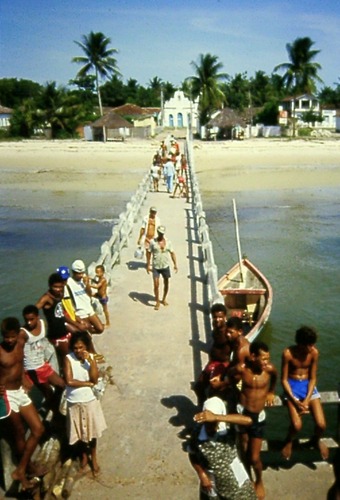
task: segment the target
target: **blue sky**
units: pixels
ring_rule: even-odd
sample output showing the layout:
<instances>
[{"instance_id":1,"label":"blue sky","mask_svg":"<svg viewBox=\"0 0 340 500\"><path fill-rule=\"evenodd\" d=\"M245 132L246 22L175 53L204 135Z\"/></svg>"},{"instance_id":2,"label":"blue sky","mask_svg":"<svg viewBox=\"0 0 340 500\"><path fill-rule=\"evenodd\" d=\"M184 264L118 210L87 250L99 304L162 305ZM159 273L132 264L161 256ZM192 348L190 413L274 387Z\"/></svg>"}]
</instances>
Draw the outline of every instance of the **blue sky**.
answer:
<instances>
[{"instance_id":1,"label":"blue sky","mask_svg":"<svg viewBox=\"0 0 340 500\"><path fill-rule=\"evenodd\" d=\"M260 69L270 74L276 64L288 61L286 44L298 37L309 36L315 43L315 49L321 50L316 60L323 66L320 75L326 85L334 86L340 76L340 0L289 0L285 1L265 0L167 0L0 0L0 77L26 78L43 84L51 80L63 85L76 76L79 67L71 61L72 57L83 54L74 41L81 41L82 35L99 31L111 39L113 48L118 49L117 62L125 82L130 78L134 78L144 86L155 76L179 86L186 77L194 74L190 62L197 61L199 54L209 52L217 56L223 64L223 71L232 76L243 71L252 76Z\"/></svg>"}]
</instances>

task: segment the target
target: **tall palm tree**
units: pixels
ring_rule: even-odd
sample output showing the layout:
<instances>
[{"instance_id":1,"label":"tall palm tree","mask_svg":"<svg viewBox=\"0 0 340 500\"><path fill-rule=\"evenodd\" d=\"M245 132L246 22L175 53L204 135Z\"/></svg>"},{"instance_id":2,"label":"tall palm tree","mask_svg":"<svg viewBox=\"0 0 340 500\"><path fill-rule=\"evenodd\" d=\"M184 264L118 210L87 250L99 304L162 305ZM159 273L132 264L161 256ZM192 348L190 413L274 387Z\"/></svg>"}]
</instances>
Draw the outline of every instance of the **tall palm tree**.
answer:
<instances>
[{"instance_id":1,"label":"tall palm tree","mask_svg":"<svg viewBox=\"0 0 340 500\"><path fill-rule=\"evenodd\" d=\"M95 33L91 31L88 35L83 35L82 42L74 41L84 51L85 56L74 57L71 61L84 65L77 74L78 79L88 74L89 72L94 71L95 75L95 82L101 117L103 112L101 96L99 84L99 77L105 78L114 75L121 75L116 64L116 60L112 55L118 52L117 49L107 47L111 44L111 39L100 32Z\"/></svg>"},{"instance_id":2,"label":"tall palm tree","mask_svg":"<svg viewBox=\"0 0 340 500\"><path fill-rule=\"evenodd\" d=\"M274 68L274 71L285 71L283 78L288 90L295 95L299 93L313 93L316 89L316 82L322 82L322 80L319 76L317 71L321 69L321 65L313 60L321 50L311 50L314 43L309 37L296 38L292 43L287 43L286 46L290 62L282 63L278 65Z\"/></svg>"},{"instance_id":3,"label":"tall palm tree","mask_svg":"<svg viewBox=\"0 0 340 500\"><path fill-rule=\"evenodd\" d=\"M190 62L195 71L196 75L186 79L186 82L190 89L191 97L195 99L195 98L199 97L199 103L198 107L200 124L205 125L209 120L213 111L219 108L225 99L224 95L219 85L221 81L227 77L227 74L219 72L224 65L218 61L218 57L208 53L206 54L200 54L198 62Z\"/></svg>"}]
</instances>

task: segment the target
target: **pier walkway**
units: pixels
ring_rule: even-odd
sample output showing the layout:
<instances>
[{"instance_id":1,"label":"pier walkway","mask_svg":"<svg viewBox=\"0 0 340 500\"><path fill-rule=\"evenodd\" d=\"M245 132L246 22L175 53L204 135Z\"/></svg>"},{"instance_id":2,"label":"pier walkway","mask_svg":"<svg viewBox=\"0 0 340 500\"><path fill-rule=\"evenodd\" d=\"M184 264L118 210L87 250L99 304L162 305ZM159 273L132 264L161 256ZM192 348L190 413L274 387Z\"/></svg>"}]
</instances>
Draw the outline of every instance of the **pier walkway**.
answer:
<instances>
[{"instance_id":1,"label":"pier walkway","mask_svg":"<svg viewBox=\"0 0 340 500\"><path fill-rule=\"evenodd\" d=\"M95 496L99 499L158 498L157 492L162 491L162 483L166 481L166 488L161 497L168 499L193 499L197 497L197 479L182 448L182 439L178 435L187 425L191 425L195 407L195 398L190 384L202 368L201 351L206 341L206 334L210 328L208 312L209 304L206 287L202 281L202 262L200 246L191 205L183 198L172 199L161 184L161 193L149 193L139 220L134 226L129 246L123 250L120 264L113 269L109 308L112 324L103 334L94 337L98 351L105 354L107 362L113 368L112 372L115 385L107 387L102 403L109 428L99 442L99 458L103 472L97 481L84 479L75 485L72 497L91 498ZM172 241L178 262L178 273L172 272L168 297L169 306L154 310L154 301L152 275L146 272L145 262L133 258L142 218L147 214L150 206L156 206L162 224L166 226L166 237ZM173 485L169 489L169 477Z\"/></svg>"}]
</instances>

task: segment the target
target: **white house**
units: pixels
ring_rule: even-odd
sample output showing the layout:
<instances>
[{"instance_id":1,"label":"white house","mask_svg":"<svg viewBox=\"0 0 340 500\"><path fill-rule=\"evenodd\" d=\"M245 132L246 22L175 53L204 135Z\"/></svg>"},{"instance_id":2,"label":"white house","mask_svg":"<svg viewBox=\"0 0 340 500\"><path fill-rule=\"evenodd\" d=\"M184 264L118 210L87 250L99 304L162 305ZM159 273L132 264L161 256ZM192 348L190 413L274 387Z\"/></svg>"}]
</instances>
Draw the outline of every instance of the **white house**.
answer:
<instances>
[{"instance_id":1,"label":"white house","mask_svg":"<svg viewBox=\"0 0 340 500\"><path fill-rule=\"evenodd\" d=\"M11 108L8 108L0 105L0 129L7 129L10 125L10 119L12 115L13 111Z\"/></svg>"},{"instance_id":2,"label":"white house","mask_svg":"<svg viewBox=\"0 0 340 500\"><path fill-rule=\"evenodd\" d=\"M179 128L186 128L189 124L191 122L193 129L197 129L198 112L197 113L198 101L192 101L184 95L184 91L177 90L172 98L164 103L161 120L164 127Z\"/></svg>"},{"instance_id":3,"label":"white house","mask_svg":"<svg viewBox=\"0 0 340 500\"><path fill-rule=\"evenodd\" d=\"M325 107L321 107L318 98L311 94L302 94L304 95L284 98L279 107L279 125L288 125L290 118L295 118L298 126L306 126L306 123L302 120L304 113L308 112L312 112L317 115L321 114L323 121L321 122L309 123L308 126L320 129L321 128L325 128L331 130L336 130L336 110Z\"/></svg>"}]
</instances>

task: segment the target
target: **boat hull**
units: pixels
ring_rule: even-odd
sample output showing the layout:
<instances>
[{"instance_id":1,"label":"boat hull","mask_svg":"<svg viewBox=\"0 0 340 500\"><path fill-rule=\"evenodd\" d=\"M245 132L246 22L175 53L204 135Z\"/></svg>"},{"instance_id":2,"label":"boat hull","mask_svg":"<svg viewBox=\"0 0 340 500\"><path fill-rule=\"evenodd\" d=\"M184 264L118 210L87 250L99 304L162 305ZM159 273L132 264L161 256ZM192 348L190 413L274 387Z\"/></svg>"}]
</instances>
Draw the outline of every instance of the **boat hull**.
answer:
<instances>
[{"instance_id":1,"label":"boat hull","mask_svg":"<svg viewBox=\"0 0 340 500\"><path fill-rule=\"evenodd\" d=\"M227 309L227 318L234 317L240 317L243 321L245 337L251 342L257 337L268 320L272 306L273 295L272 288L269 282L256 266L251 263L248 259L243 259L240 264L236 264L224 275L219 279L217 284Z\"/></svg>"}]
</instances>

